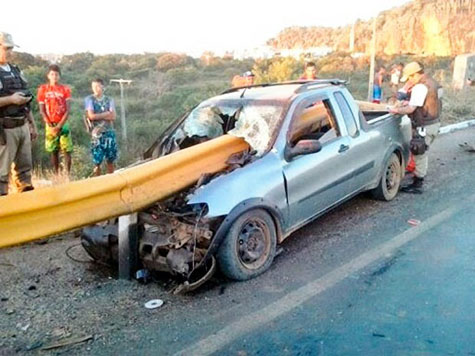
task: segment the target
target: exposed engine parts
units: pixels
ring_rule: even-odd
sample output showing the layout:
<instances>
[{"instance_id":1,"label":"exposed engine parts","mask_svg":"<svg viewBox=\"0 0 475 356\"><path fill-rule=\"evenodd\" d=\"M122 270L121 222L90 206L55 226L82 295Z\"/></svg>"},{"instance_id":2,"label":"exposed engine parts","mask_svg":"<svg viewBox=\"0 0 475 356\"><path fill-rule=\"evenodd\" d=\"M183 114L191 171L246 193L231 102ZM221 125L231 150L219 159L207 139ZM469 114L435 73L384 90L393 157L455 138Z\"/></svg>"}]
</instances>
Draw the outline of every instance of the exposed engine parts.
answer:
<instances>
[{"instance_id":1,"label":"exposed engine parts","mask_svg":"<svg viewBox=\"0 0 475 356\"><path fill-rule=\"evenodd\" d=\"M152 270L169 272L186 276L194 269L194 266L202 260L210 243L213 234L208 225L200 221L199 217L191 218L180 218L164 214L158 215L143 212L139 214L139 220L143 229L143 233L139 245L139 256L145 267Z\"/></svg>"},{"instance_id":2,"label":"exposed engine parts","mask_svg":"<svg viewBox=\"0 0 475 356\"><path fill-rule=\"evenodd\" d=\"M182 293L196 289L212 276L216 268L216 262L213 257L206 262L204 258L213 238L217 221L203 218L206 213L206 207L197 206L193 207L186 204L186 191L168 200L154 205L138 214L139 244L138 253L141 265L147 270L159 272L167 272L180 277L183 282L176 291ZM95 260L104 263L115 265L118 260L118 223L116 219L84 228L82 234L82 245Z\"/></svg>"}]
</instances>

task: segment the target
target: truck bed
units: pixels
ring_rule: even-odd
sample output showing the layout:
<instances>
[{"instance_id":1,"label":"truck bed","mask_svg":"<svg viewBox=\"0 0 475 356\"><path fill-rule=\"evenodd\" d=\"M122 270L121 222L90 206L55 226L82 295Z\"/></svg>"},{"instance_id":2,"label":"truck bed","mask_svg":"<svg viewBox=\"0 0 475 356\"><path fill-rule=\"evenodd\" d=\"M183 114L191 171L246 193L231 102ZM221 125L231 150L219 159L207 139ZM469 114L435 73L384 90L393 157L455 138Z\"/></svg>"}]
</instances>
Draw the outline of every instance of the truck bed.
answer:
<instances>
[{"instance_id":1,"label":"truck bed","mask_svg":"<svg viewBox=\"0 0 475 356\"><path fill-rule=\"evenodd\" d=\"M356 101L366 121L370 126L384 120L389 117L392 117L387 108L387 104L379 104L363 101Z\"/></svg>"}]
</instances>

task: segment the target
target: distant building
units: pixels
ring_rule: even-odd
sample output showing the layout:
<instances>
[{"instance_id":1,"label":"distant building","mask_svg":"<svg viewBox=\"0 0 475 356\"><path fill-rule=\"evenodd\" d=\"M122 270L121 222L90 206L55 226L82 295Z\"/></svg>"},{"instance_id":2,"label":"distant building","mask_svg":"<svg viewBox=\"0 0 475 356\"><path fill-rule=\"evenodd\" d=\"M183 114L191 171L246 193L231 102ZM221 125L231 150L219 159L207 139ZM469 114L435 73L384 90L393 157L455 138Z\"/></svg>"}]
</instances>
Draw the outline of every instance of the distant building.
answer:
<instances>
[{"instance_id":1,"label":"distant building","mask_svg":"<svg viewBox=\"0 0 475 356\"><path fill-rule=\"evenodd\" d=\"M300 59L302 57L308 57L312 58L324 56L334 51L331 47L321 46L323 47L313 47L304 49L300 48L288 49L283 49L278 52L278 55L285 57L292 57L296 59Z\"/></svg>"},{"instance_id":2,"label":"distant building","mask_svg":"<svg viewBox=\"0 0 475 356\"><path fill-rule=\"evenodd\" d=\"M51 63L58 64L56 63L61 63L61 61L64 55L62 54L46 53L48 54L39 54L38 56L44 60L45 60Z\"/></svg>"},{"instance_id":3,"label":"distant building","mask_svg":"<svg viewBox=\"0 0 475 356\"><path fill-rule=\"evenodd\" d=\"M292 57L298 59L302 57L309 57L313 58L327 55L334 50L330 47L315 47L303 49L302 48L284 49L277 50L269 46L254 47L256 48L237 50L233 51L234 58L242 60L250 58L253 59L266 59L271 58L276 56L287 57Z\"/></svg>"},{"instance_id":4,"label":"distant building","mask_svg":"<svg viewBox=\"0 0 475 356\"><path fill-rule=\"evenodd\" d=\"M366 55L366 53L362 52L353 52L355 53L351 53L351 57L355 59L358 58L365 57Z\"/></svg>"},{"instance_id":5,"label":"distant building","mask_svg":"<svg viewBox=\"0 0 475 356\"><path fill-rule=\"evenodd\" d=\"M264 59L273 57L275 55L275 51L272 47L268 46L258 46L260 47L256 47L248 49L241 49L232 51L235 60L236 59L242 60L245 59Z\"/></svg>"},{"instance_id":6,"label":"distant building","mask_svg":"<svg viewBox=\"0 0 475 356\"><path fill-rule=\"evenodd\" d=\"M455 58L453 77L453 87L456 89L461 90L467 87L475 84L475 52L470 54L466 54L460 55Z\"/></svg>"}]
</instances>

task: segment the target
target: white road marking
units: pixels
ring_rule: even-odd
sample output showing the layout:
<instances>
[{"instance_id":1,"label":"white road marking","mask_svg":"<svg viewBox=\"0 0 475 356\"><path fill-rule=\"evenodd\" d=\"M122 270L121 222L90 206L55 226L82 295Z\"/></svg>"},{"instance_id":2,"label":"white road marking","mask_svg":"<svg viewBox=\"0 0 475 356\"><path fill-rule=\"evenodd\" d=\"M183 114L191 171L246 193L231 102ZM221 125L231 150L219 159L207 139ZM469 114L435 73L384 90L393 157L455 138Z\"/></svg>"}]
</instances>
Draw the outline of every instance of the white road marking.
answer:
<instances>
[{"instance_id":1,"label":"white road marking","mask_svg":"<svg viewBox=\"0 0 475 356\"><path fill-rule=\"evenodd\" d=\"M416 227L412 227L388 241L371 250L364 253L336 269L288 294L257 312L245 316L237 320L215 333L180 351L174 355L208 355L218 351L225 346L253 330L265 325L319 294L334 286L346 278L374 262L394 253L397 249L418 237L425 232L433 228L449 218L464 207L460 206L449 208L431 217ZM475 196L469 200L473 202Z\"/></svg>"}]
</instances>

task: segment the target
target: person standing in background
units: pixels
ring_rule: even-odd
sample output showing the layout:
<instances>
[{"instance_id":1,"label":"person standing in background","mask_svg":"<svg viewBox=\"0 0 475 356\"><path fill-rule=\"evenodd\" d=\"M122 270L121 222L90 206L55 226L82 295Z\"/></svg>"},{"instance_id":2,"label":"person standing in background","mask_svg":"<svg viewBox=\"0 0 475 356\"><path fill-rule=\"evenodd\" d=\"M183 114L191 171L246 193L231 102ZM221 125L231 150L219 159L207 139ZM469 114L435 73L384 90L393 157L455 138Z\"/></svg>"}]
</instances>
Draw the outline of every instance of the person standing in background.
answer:
<instances>
[{"instance_id":1,"label":"person standing in background","mask_svg":"<svg viewBox=\"0 0 475 356\"><path fill-rule=\"evenodd\" d=\"M375 73L373 88L373 103L381 103L382 97L382 86L384 81L384 77L386 73L386 70L384 66L381 66L376 74Z\"/></svg>"},{"instance_id":2,"label":"person standing in background","mask_svg":"<svg viewBox=\"0 0 475 356\"><path fill-rule=\"evenodd\" d=\"M7 62L15 45L10 34L4 32L0 32L0 195L7 195L11 167L13 162L16 180L15 183L19 192L34 190L31 179L32 163L32 156L31 141L37 139L37 131L35 122L29 106L33 96L28 89L27 81L20 69L12 64Z\"/></svg>"},{"instance_id":3,"label":"person standing in background","mask_svg":"<svg viewBox=\"0 0 475 356\"><path fill-rule=\"evenodd\" d=\"M396 93L399 88L402 72L403 68L403 64L401 63L398 64L393 66L391 72L390 82L391 88L395 90Z\"/></svg>"},{"instance_id":4,"label":"person standing in background","mask_svg":"<svg viewBox=\"0 0 475 356\"><path fill-rule=\"evenodd\" d=\"M247 71L240 75L235 75L232 80L231 85L233 88L240 87L250 86L254 84L255 74L251 71Z\"/></svg>"},{"instance_id":5,"label":"person standing in background","mask_svg":"<svg viewBox=\"0 0 475 356\"><path fill-rule=\"evenodd\" d=\"M403 68L403 64L399 63L398 65L394 64L391 69L390 76L390 81L391 97L392 101L397 100L397 95L398 91L400 88L400 81L402 73Z\"/></svg>"},{"instance_id":6,"label":"person standing in background","mask_svg":"<svg viewBox=\"0 0 475 356\"><path fill-rule=\"evenodd\" d=\"M317 68L315 63L313 62L307 62L305 66L304 72L300 78L298 79L301 80L316 80L317 78L316 73L317 75Z\"/></svg>"},{"instance_id":7,"label":"person standing in background","mask_svg":"<svg viewBox=\"0 0 475 356\"><path fill-rule=\"evenodd\" d=\"M91 150L94 167L94 176L101 176L101 163L106 159L107 173L113 173L115 169L114 162L116 161L118 153L116 135L113 126L116 116L114 100L103 94L104 88L104 83L102 79L98 78L93 80L91 85L93 94L85 98L85 107L87 118L92 122L91 143Z\"/></svg>"},{"instance_id":8,"label":"person standing in background","mask_svg":"<svg viewBox=\"0 0 475 356\"><path fill-rule=\"evenodd\" d=\"M59 173L59 150L63 152L65 163L65 170L69 176L71 168L71 153L73 150L73 146L68 120L70 109L71 92L70 88L59 83L61 72L59 66L53 64L49 66L46 75L49 84L44 84L39 87L37 97L39 105L39 109L45 124L45 149L51 156L51 161L55 175Z\"/></svg>"}]
</instances>

